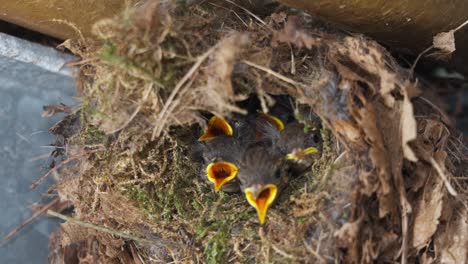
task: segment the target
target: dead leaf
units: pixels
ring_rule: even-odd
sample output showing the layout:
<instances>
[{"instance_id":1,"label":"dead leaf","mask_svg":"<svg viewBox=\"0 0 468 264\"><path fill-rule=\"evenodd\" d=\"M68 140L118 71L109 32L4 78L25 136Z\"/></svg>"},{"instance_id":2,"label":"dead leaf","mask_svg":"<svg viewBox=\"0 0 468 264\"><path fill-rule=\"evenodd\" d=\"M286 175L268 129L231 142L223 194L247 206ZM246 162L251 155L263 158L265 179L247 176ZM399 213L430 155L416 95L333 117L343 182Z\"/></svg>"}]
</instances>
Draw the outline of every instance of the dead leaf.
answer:
<instances>
[{"instance_id":1,"label":"dead leaf","mask_svg":"<svg viewBox=\"0 0 468 264\"><path fill-rule=\"evenodd\" d=\"M443 235L439 239L436 244L436 252L438 252L440 263L446 264L451 263L468 263L468 210L464 209L458 214L458 218L454 220Z\"/></svg>"},{"instance_id":2,"label":"dead leaf","mask_svg":"<svg viewBox=\"0 0 468 264\"><path fill-rule=\"evenodd\" d=\"M61 104L57 105L47 105L43 106L42 118L43 117L50 117L57 113L61 113L61 112L69 114L72 112L71 108L67 106L64 104Z\"/></svg>"},{"instance_id":3,"label":"dead leaf","mask_svg":"<svg viewBox=\"0 0 468 264\"><path fill-rule=\"evenodd\" d=\"M418 250L428 245L437 229L442 210L444 194L444 184L441 178L432 173L432 175L427 175L429 180L424 187L424 191L422 191L416 201L414 209L414 219L412 231L412 238L413 236L412 246L417 250Z\"/></svg>"},{"instance_id":4,"label":"dead leaf","mask_svg":"<svg viewBox=\"0 0 468 264\"><path fill-rule=\"evenodd\" d=\"M454 52L456 50L455 43L455 37L454 35L455 31L451 30L447 32L443 32L436 34L433 38L433 47L439 49L441 52L449 54Z\"/></svg>"},{"instance_id":5,"label":"dead leaf","mask_svg":"<svg viewBox=\"0 0 468 264\"><path fill-rule=\"evenodd\" d=\"M349 260L354 261L358 261L360 253L359 251L358 244L360 240L358 236L359 236L362 223L362 219L359 219L353 222L348 222L342 225L340 229L335 232L334 235L338 244L336 245L340 248L346 248L349 252L347 253Z\"/></svg>"},{"instance_id":6,"label":"dead leaf","mask_svg":"<svg viewBox=\"0 0 468 264\"><path fill-rule=\"evenodd\" d=\"M413 140L416 139L417 135L416 121L414 117L413 106L409 99L409 98L405 89L402 89L403 95L404 96L403 103L401 111L401 136L403 152L405 157L406 158L411 161L416 162L418 159L408 143Z\"/></svg>"},{"instance_id":7,"label":"dead leaf","mask_svg":"<svg viewBox=\"0 0 468 264\"><path fill-rule=\"evenodd\" d=\"M437 34L433 37L433 43L432 47L438 49L439 51L432 53L431 56L433 56L438 57L442 59L445 57L449 57L455 50L456 52L456 47L455 32L462 28L466 25L468 24L468 20L456 28L445 32L441 32Z\"/></svg>"}]
</instances>

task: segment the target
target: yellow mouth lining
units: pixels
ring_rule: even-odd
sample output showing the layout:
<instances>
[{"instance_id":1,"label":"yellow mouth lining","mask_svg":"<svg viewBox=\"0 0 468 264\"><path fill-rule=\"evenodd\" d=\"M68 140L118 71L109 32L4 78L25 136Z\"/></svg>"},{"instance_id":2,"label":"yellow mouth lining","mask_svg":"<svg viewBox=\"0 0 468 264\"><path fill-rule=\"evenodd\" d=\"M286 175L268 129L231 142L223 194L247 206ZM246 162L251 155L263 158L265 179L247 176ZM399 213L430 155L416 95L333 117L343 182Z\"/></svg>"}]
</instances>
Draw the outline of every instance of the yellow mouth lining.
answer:
<instances>
[{"instance_id":1,"label":"yellow mouth lining","mask_svg":"<svg viewBox=\"0 0 468 264\"><path fill-rule=\"evenodd\" d=\"M220 117L214 116L208 121L208 126L204 133L198 140L199 141L204 141L221 135L232 136L233 134L233 130L229 123L224 119Z\"/></svg>"},{"instance_id":2,"label":"yellow mouth lining","mask_svg":"<svg viewBox=\"0 0 468 264\"><path fill-rule=\"evenodd\" d=\"M269 184L262 187L261 191L255 199L254 192L252 188L247 188L245 191L246 198L250 205L256 208L260 224L264 224L266 217L267 211L269 207L275 199L277 194L277 186L273 184Z\"/></svg>"},{"instance_id":3,"label":"yellow mouth lining","mask_svg":"<svg viewBox=\"0 0 468 264\"><path fill-rule=\"evenodd\" d=\"M293 152L286 155L286 159L289 160L296 160L296 161L300 160L306 156L312 154L318 153L318 149L314 147L310 147L303 150L298 150L300 151L294 150Z\"/></svg>"},{"instance_id":4,"label":"yellow mouth lining","mask_svg":"<svg viewBox=\"0 0 468 264\"><path fill-rule=\"evenodd\" d=\"M284 129L284 125L282 121L278 118L272 115L267 114L263 113L260 113L260 117L264 119L266 121L273 125L278 131L282 131Z\"/></svg>"},{"instance_id":5,"label":"yellow mouth lining","mask_svg":"<svg viewBox=\"0 0 468 264\"><path fill-rule=\"evenodd\" d=\"M207 172L207 176L210 182L214 183L215 191L217 192L221 189L223 185L232 180L236 177L238 170L237 165L236 167L233 163L221 161L222 162L215 162L208 165L206 170Z\"/></svg>"}]
</instances>

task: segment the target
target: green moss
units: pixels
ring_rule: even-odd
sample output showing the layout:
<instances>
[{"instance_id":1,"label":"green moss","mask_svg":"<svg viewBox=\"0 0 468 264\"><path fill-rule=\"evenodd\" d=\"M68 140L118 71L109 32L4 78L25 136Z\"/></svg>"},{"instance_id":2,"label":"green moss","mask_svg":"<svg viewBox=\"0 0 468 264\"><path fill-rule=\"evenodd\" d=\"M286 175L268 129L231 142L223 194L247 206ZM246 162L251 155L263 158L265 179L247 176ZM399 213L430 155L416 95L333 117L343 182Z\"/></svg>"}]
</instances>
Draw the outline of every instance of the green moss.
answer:
<instances>
[{"instance_id":1,"label":"green moss","mask_svg":"<svg viewBox=\"0 0 468 264\"><path fill-rule=\"evenodd\" d=\"M228 245L227 244L228 236L226 231L222 228L215 233L215 235L208 240L204 250L204 253L206 258L206 262L208 263L212 263L214 264L223 262L223 259L225 262L225 256L227 253L227 249Z\"/></svg>"},{"instance_id":2,"label":"green moss","mask_svg":"<svg viewBox=\"0 0 468 264\"><path fill-rule=\"evenodd\" d=\"M107 137L105 134L105 133L94 127L88 126L88 128L86 130L85 141L89 144L95 144L104 142Z\"/></svg>"},{"instance_id":3,"label":"green moss","mask_svg":"<svg viewBox=\"0 0 468 264\"><path fill-rule=\"evenodd\" d=\"M138 62L126 56L122 56L118 54L117 48L115 44L108 40L104 42L98 57L104 62L102 63L121 68L124 72L137 77L142 78L140 79L151 81L160 87L165 87L159 80L155 78L151 70L148 69L141 65L141 63L146 63L143 61Z\"/></svg>"},{"instance_id":4,"label":"green moss","mask_svg":"<svg viewBox=\"0 0 468 264\"><path fill-rule=\"evenodd\" d=\"M196 228L196 241L202 244L204 248L204 254L206 258L207 263L221 263L227 253L228 244L227 241L229 237L230 231L230 226L223 221L214 221L212 222L204 222ZM206 236L209 239L205 240Z\"/></svg>"},{"instance_id":5,"label":"green moss","mask_svg":"<svg viewBox=\"0 0 468 264\"><path fill-rule=\"evenodd\" d=\"M155 215L160 211L160 209L154 201L148 194L146 190L142 189L137 186L130 186L125 192L129 198L137 202L144 213L148 216L152 218Z\"/></svg>"}]
</instances>

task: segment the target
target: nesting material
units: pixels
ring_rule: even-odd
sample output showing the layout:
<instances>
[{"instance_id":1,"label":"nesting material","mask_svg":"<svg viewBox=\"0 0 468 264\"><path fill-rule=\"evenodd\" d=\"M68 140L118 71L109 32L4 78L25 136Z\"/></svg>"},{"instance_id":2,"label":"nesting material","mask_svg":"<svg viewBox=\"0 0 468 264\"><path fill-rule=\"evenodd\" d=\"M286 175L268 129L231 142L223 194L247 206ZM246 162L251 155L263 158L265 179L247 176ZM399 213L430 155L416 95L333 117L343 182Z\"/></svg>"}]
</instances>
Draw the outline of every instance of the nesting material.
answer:
<instances>
[{"instance_id":1,"label":"nesting material","mask_svg":"<svg viewBox=\"0 0 468 264\"><path fill-rule=\"evenodd\" d=\"M72 248L78 246L81 261L97 260L107 263L203 263L290 262L294 263L339 262L352 263L436 261L466 263L468 239L466 232L466 149L453 130L440 120L438 111L418 98L423 87L378 44L362 36L352 36L333 30L307 15L295 16L287 9L263 9L262 16L226 2L204 2L199 6L176 6L165 2L149 1L145 5L125 11L120 16L97 23L93 29L100 42L68 41L63 45L81 57L78 81L82 104L67 120L74 132L64 134L65 129L55 129L59 142L68 148L56 156L69 157L75 155L74 164L60 171L61 178L56 188L61 200L73 203L73 218L112 230L131 234L134 240L103 232L92 232L75 222L65 223L51 240L51 255L57 262L77 253ZM205 122L202 114L207 113L226 118L248 112L241 102L253 93L259 97L261 110L266 113L273 102L272 95L290 95L296 105L307 105L321 118L322 155L303 176L290 181L275 205L269 209L267 222L261 227L255 217L255 209L246 202L243 195L214 192L211 184L200 176L199 167L190 158L190 147L202 133Z\"/></svg>"}]
</instances>

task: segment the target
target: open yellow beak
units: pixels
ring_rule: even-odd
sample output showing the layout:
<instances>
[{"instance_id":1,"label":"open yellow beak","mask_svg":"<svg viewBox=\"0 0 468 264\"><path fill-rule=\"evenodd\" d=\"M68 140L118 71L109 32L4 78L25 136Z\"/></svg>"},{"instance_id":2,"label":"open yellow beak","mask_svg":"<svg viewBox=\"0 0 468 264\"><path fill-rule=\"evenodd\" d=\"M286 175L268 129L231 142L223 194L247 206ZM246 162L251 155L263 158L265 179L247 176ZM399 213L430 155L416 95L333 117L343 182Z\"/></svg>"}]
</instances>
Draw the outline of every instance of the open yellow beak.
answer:
<instances>
[{"instance_id":1,"label":"open yellow beak","mask_svg":"<svg viewBox=\"0 0 468 264\"><path fill-rule=\"evenodd\" d=\"M286 159L289 160L293 160L298 161L302 159L306 156L312 154L318 153L318 149L314 147L310 147L303 150L298 150L296 148L293 152L286 155Z\"/></svg>"},{"instance_id":2,"label":"open yellow beak","mask_svg":"<svg viewBox=\"0 0 468 264\"><path fill-rule=\"evenodd\" d=\"M271 115L264 113L258 113L260 114L260 118L273 125L278 131L282 131L284 129L284 125L282 121L278 118L272 115Z\"/></svg>"},{"instance_id":3,"label":"open yellow beak","mask_svg":"<svg viewBox=\"0 0 468 264\"><path fill-rule=\"evenodd\" d=\"M275 199L277 194L277 186L273 184L269 184L261 187L251 187L244 190L247 200L251 206L253 206L257 211L258 216L260 224L264 224L266 217L267 211L269 207Z\"/></svg>"},{"instance_id":4,"label":"open yellow beak","mask_svg":"<svg viewBox=\"0 0 468 264\"><path fill-rule=\"evenodd\" d=\"M208 121L208 126L204 133L198 140L199 141L203 141L211 139L221 135L233 136L233 130L229 123L224 119L220 117L214 116Z\"/></svg>"},{"instance_id":5,"label":"open yellow beak","mask_svg":"<svg viewBox=\"0 0 468 264\"><path fill-rule=\"evenodd\" d=\"M210 182L214 183L215 191L217 192L221 189L223 185L232 180L236 177L238 170L237 165L236 167L233 163L221 161L219 162L210 163L207 167L206 172L207 172L207 176Z\"/></svg>"}]
</instances>

